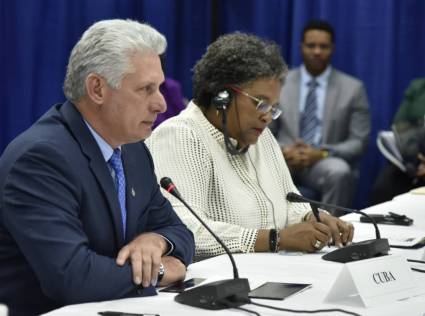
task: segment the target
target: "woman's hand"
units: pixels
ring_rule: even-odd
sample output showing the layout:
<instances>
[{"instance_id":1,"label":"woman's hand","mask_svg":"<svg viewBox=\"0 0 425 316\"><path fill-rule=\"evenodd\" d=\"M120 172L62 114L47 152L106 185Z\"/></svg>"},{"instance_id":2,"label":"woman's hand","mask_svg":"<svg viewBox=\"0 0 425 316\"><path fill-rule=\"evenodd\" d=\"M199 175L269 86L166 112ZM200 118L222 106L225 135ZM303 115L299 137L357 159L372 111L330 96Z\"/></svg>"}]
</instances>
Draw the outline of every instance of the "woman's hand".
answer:
<instances>
[{"instance_id":1,"label":"woman's hand","mask_svg":"<svg viewBox=\"0 0 425 316\"><path fill-rule=\"evenodd\" d=\"M354 233L354 226L351 224L331 215L321 212L320 214L320 218L323 224L324 224L330 229L333 241L337 247L341 247L344 245L350 244L352 241Z\"/></svg>"},{"instance_id":2,"label":"woman's hand","mask_svg":"<svg viewBox=\"0 0 425 316\"><path fill-rule=\"evenodd\" d=\"M280 231L280 249L285 250L298 251L313 252L321 249L328 244L331 238L331 230L327 225L313 221L309 221L290 226Z\"/></svg>"}]
</instances>

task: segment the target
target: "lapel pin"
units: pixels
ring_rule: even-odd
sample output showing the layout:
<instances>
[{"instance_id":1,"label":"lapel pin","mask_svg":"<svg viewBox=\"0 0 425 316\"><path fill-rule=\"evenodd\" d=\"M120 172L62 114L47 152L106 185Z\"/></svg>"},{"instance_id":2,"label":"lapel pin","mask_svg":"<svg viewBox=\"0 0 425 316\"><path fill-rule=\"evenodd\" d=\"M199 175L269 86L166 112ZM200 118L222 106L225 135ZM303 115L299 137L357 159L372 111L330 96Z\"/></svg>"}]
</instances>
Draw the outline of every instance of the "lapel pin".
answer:
<instances>
[{"instance_id":1,"label":"lapel pin","mask_svg":"<svg viewBox=\"0 0 425 316\"><path fill-rule=\"evenodd\" d=\"M136 194L136 193L134 189L135 188L131 188L131 194L134 198Z\"/></svg>"}]
</instances>

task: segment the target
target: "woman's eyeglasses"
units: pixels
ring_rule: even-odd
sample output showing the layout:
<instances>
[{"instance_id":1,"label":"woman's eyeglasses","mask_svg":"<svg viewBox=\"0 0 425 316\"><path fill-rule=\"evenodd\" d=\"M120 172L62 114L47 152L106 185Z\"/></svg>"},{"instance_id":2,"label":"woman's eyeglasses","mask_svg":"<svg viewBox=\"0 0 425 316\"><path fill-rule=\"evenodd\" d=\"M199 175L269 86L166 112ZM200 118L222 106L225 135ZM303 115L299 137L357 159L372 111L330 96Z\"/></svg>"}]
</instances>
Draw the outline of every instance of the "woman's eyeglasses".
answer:
<instances>
[{"instance_id":1,"label":"woman's eyeglasses","mask_svg":"<svg viewBox=\"0 0 425 316\"><path fill-rule=\"evenodd\" d=\"M257 98L251 95L237 87L233 86L229 86L227 87L236 92L244 95L256 102L256 109L260 112L265 114L270 113L272 117L273 120L277 119L281 114L282 112L279 108L279 104L271 105L267 103L263 100Z\"/></svg>"}]
</instances>

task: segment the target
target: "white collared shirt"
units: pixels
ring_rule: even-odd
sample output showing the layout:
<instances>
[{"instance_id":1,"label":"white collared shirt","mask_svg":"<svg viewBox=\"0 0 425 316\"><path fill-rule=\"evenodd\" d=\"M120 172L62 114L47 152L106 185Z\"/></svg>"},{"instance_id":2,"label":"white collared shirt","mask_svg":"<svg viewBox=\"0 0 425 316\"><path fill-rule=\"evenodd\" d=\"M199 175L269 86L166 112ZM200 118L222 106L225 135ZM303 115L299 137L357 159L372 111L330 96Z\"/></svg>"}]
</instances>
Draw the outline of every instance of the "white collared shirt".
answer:
<instances>
[{"instance_id":1,"label":"white collared shirt","mask_svg":"<svg viewBox=\"0 0 425 316\"><path fill-rule=\"evenodd\" d=\"M87 121L84 121L86 124L95 140L101 151L105 161L106 162L108 162L111 157L112 157L114 149L93 129ZM113 169L108 163L107 164L112 177L115 181L115 173ZM121 149L121 147L118 148Z\"/></svg>"},{"instance_id":2,"label":"white collared shirt","mask_svg":"<svg viewBox=\"0 0 425 316\"><path fill-rule=\"evenodd\" d=\"M92 128L88 122L84 120L84 121L89 129L89 130L94 138L101 151L105 161L106 162L109 169L112 177L115 182L115 173L113 169L108 163L109 159L112 157L114 149ZM164 255L166 256L170 254L174 249L174 245L169 239L164 236L160 234L159 234L168 244L169 245L168 250ZM117 147L121 150L121 145Z\"/></svg>"}]
</instances>

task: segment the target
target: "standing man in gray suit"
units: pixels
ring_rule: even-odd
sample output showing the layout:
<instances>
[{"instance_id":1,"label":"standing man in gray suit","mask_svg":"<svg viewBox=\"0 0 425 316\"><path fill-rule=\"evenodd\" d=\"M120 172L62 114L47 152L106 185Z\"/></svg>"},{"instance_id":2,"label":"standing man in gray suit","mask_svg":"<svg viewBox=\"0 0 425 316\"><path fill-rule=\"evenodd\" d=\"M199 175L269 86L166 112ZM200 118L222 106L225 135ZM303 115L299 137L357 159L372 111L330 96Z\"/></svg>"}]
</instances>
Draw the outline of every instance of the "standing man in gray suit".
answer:
<instances>
[{"instance_id":1,"label":"standing man in gray suit","mask_svg":"<svg viewBox=\"0 0 425 316\"><path fill-rule=\"evenodd\" d=\"M310 188L319 193L323 202L350 207L355 191L358 170L356 166L360 157L365 151L370 131L370 116L367 97L362 82L333 68L330 64L331 57L334 50L334 33L331 25L324 21L312 20L303 29L301 48L304 63L299 67L289 72L281 92L280 101L283 113L278 124L278 130L277 137L282 149L283 154L291 170L297 185Z\"/></svg>"}]
</instances>

